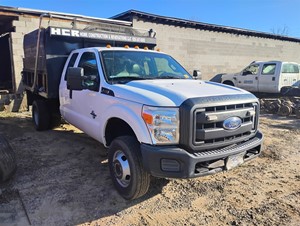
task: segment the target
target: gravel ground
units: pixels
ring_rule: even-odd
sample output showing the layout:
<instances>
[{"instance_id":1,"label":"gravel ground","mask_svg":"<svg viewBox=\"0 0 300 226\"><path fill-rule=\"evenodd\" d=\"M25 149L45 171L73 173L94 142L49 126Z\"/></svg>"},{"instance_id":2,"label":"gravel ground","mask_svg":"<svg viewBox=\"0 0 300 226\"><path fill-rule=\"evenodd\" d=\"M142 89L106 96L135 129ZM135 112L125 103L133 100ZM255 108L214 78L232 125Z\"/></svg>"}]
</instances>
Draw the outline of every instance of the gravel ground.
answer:
<instances>
[{"instance_id":1,"label":"gravel ground","mask_svg":"<svg viewBox=\"0 0 300 226\"><path fill-rule=\"evenodd\" d=\"M39 132L34 130L29 113L0 113L0 132L9 140L17 155L18 170L12 180L0 185L0 225L110 225L273 225L300 225L300 120L292 117L287 118L270 115L262 115L260 127L265 136L263 154L258 158L230 171L209 176L187 180L177 180L153 179L149 193L140 199L132 201L125 201L114 189L111 181L107 164L106 149L100 144L72 126L65 124L51 131Z\"/></svg>"}]
</instances>

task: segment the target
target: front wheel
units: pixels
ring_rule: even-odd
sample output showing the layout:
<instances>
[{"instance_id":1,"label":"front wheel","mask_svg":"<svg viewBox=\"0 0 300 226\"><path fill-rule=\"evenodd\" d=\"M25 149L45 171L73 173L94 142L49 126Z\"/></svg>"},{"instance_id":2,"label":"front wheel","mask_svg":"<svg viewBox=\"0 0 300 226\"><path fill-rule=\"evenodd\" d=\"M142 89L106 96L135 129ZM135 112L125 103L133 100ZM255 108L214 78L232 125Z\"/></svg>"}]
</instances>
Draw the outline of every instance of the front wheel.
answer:
<instances>
[{"instance_id":1,"label":"front wheel","mask_svg":"<svg viewBox=\"0 0 300 226\"><path fill-rule=\"evenodd\" d=\"M122 197L128 200L132 200L140 197L147 193L150 183L150 176L144 169L142 163L142 158L140 150L140 145L134 137L128 136L123 136L115 139L110 146L109 151L108 157L110 172L112 179L113 183L115 187Z\"/></svg>"}]
</instances>

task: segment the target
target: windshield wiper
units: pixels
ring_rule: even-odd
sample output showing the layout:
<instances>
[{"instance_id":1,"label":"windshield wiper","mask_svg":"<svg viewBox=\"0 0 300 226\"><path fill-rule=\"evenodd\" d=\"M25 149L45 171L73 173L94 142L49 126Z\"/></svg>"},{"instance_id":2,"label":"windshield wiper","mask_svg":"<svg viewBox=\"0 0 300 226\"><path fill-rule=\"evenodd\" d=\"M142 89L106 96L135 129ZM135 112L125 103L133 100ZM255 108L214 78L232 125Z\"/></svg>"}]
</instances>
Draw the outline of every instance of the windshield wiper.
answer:
<instances>
[{"instance_id":1,"label":"windshield wiper","mask_svg":"<svg viewBox=\"0 0 300 226\"><path fill-rule=\"evenodd\" d=\"M165 76L159 76L155 78L157 79L181 79L183 78L173 75L163 75Z\"/></svg>"},{"instance_id":2,"label":"windshield wiper","mask_svg":"<svg viewBox=\"0 0 300 226\"><path fill-rule=\"evenodd\" d=\"M110 79L111 82L114 83L123 83L121 84L127 83L134 80L144 80L149 78L138 77L134 76L121 76L119 77L115 77Z\"/></svg>"}]
</instances>

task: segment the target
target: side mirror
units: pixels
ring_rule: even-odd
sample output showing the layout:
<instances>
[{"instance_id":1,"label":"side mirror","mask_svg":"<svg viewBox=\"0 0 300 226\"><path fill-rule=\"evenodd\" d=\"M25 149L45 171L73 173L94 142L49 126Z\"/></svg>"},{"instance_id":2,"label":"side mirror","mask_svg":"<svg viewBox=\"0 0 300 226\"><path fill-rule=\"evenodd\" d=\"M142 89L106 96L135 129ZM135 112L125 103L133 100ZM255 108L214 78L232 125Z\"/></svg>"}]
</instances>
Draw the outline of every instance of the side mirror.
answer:
<instances>
[{"instance_id":1,"label":"side mirror","mask_svg":"<svg viewBox=\"0 0 300 226\"><path fill-rule=\"evenodd\" d=\"M74 90L79 90L77 91L83 90L84 87L83 86L82 81L83 83L83 78L84 72L83 68L79 67L69 67L67 70L67 89Z\"/></svg>"},{"instance_id":2,"label":"side mirror","mask_svg":"<svg viewBox=\"0 0 300 226\"><path fill-rule=\"evenodd\" d=\"M194 79L202 79L202 75L200 70L195 70L194 69L193 74Z\"/></svg>"}]
</instances>

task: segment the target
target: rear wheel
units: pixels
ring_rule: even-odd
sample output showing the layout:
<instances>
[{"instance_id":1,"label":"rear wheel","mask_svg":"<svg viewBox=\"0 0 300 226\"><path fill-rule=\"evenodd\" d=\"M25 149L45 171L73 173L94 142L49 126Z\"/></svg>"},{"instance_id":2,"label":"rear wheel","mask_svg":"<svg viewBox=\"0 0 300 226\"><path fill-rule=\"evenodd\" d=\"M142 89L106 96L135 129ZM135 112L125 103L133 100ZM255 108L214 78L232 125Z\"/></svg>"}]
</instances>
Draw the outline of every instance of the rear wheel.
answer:
<instances>
[{"instance_id":1,"label":"rear wheel","mask_svg":"<svg viewBox=\"0 0 300 226\"><path fill-rule=\"evenodd\" d=\"M278 114L282 116L290 116L288 115L292 114L292 107L290 105L286 105L284 104L280 106L278 110Z\"/></svg>"},{"instance_id":2,"label":"rear wheel","mask_svg":"<svg viewBox=\"0 0 300 226\"><path fill-rule=\"evenodd\" d=\"M16 169L16 161L15 154L13 150L6 139L1 135L0 136L0 182L6 181L7 180L12 176Z\"/></svg>"},{"instance_id":3,"label":"rear wheel","mask_svg":"<svg viewBox=\"0 0 300 226\"><path fill-rule=\"evenodd\" d=\"M50 116L49 109L48 109L46 101L40 100L35 100L32 105L32 117L36 130L40 131L49 129L50 127Z\"/></svg>"},{"instance_id":4,"label":"rear wheel","mask_svg":"<svg viewBox=\"0 0 300 226\"><path fill-rule=\"evenodd\" d=\"M150 182L150 176L144 169L142 163L142 158L140 150L140 146L135 137L127 136L123 136L115 139L110 146L109 151L108 157L110 172L114 186L123 198L130 200L138 198L144 195L148 190Z\"/></svg>"}]
</instances>

